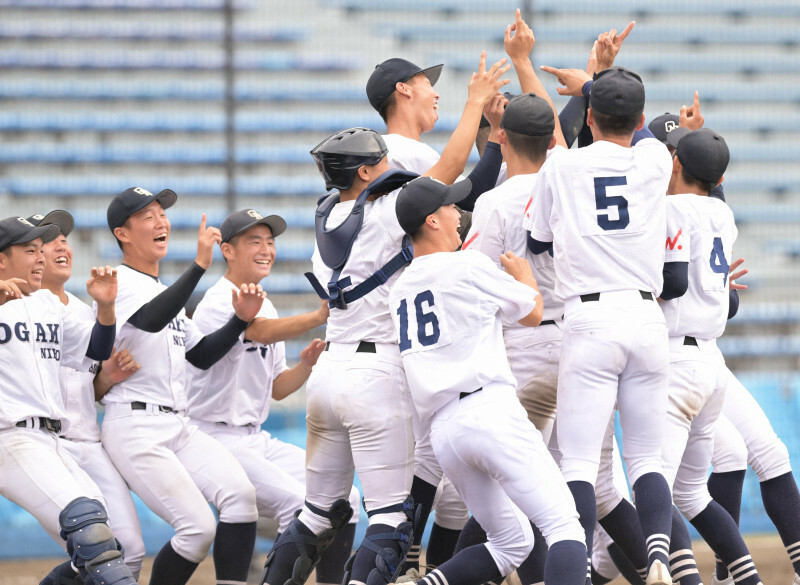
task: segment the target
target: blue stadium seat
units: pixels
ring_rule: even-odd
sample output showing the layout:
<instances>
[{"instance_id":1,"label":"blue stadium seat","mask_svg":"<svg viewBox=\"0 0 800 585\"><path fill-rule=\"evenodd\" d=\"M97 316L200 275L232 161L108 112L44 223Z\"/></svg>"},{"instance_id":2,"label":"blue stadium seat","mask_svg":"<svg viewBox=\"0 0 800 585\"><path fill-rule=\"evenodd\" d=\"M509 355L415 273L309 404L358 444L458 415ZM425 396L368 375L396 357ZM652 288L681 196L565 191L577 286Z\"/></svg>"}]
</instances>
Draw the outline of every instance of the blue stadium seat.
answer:
<instances>
[{"instance_id":1,"label":"blue stadium seat","mask_svg":"<svg viewBox=\"0 0 800 585\"><path fill-rule=\"evenodd\" d=\"M0 39L43 40L79 39L83 40L108 39L119 41L197 41L220 42L224 36L224 23L220 20L204 20L186 19L178 21L164 21L154 20L148 15L146 19L79 20L75 19L41 20L9 20L0 22ZM294 43L307 39L307 30L299 27L265 27L262 22L245 21L234 23L234 37L236 41L249 42Z\"/></svg>"},{"instance_id":2,"label":"blue stadium seat","mask_svg":"<svg viewBox=\"0 0 800 585\"><path fill-rule=\"evenodd\" d=\"M800 351L800 339L788 336L750 335L739 337L723 337L718 340L718 344L724 356L728 359L762 357L789 357L798 355Z\"/></svg>"},{"instance_id":3,"label":"blue stadium seat","mask_svg":"<svg viewBox=\"0 0 800 585\"><path fill-rule=\"evenodd\" d=\"M225 0L0 0L0 7L32 9L91 10L125 10L212 11L217 12L225 6ZM236 10L249 10L258 5L259 0L234 0L233 5Z\"/></svg>"},{"instance_id":4,"label":"blue stadium seat","mask_svg":"<svg viewBox=\"0 0 800 585\"><path fill-rule=\"evenodd\" d=\"M600 3L590 0L562 0L557 2L536 2L534 6L534 19L538 14L565 13L591 14L618 13L630 13L634 15L673 15L677 13L692 14L705 14L725 16L800 16L800 8L797 3L790 0L756 3L745 0L729 0L725 2L696 2L689 0L618 0L613 3ZM497 13L512 14L520 5L519 0L492 0L488 2L484 0L404 0L400 2L365 0L325 0L328 5L352 11L409 11L430 12L439 11L465 14L472 13Z\"/></svg>"}]
</instances>

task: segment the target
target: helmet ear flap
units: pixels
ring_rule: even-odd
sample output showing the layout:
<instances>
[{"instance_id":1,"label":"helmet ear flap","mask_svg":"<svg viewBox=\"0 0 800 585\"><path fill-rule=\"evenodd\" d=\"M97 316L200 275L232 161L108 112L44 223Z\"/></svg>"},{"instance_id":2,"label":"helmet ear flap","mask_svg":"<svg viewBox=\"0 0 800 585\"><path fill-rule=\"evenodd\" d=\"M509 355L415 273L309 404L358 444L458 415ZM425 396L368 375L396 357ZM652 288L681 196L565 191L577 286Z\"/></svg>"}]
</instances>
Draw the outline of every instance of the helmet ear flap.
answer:
<instances>
[{"instance_id":1,"label":"helmet ear flap","mask_svg":"<svg viewBox=\"0 0 800 585\"><path fill-rule=\"evenodd\" d=\"M332 134L316 146L310 153L317 164L318 169L325 182L327 190L335 189L344 190L352 187L358 170L361 166L377 164L386 156L388 150L381 136L373 130L361 127L355 127Z\"/></svg>"}]
</instances>

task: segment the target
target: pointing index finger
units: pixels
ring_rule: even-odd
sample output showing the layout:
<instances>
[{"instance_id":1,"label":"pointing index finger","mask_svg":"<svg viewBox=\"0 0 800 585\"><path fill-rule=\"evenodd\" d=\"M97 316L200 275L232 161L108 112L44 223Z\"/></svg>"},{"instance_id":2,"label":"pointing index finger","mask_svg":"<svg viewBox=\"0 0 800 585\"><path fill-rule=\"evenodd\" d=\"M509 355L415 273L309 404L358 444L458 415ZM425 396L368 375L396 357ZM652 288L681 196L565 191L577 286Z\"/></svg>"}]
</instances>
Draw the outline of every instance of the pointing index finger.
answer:
<instances>
[{"instance_id":1,"label":"pointing index finger","mask_svg":"<svg viewBox=\"0 0 800 585\"><path fill-rule=\"evenodd\" d=\"M625 39L630 33L633 29L635 25L635 21L631 21L622 32L618 36L618 38L622 41L626 40Z\"/></svg>"},{"instance_id":2,"label":"pointing index finger","mask_svg":"<svg viewBox=\"0 0 800 585\"><path fill-rule=\"evenodd\" d=\"M486 72L486 52L485 50L481 52L481 54L479 62L479 67L478 71L480 75Z\"/></svg>"}]
</instances>

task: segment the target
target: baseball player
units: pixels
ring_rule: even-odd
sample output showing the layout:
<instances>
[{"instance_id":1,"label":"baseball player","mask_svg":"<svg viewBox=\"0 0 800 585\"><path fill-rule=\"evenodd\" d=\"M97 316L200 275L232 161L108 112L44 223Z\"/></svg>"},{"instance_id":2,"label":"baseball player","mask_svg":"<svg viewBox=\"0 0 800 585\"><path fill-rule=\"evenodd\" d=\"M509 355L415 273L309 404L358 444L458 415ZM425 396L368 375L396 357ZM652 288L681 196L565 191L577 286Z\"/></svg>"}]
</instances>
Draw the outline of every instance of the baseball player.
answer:
<instances>
[{"instance_id":1,"label":"baseball player","mask_svg":"<svg viewBox=\"0 0 800 585\"><path fill-rule=\"evenodd\" d=\"M97 485L106 502L109 515L109 525L125 550L125 562L137 580L145 552L138 516L128 488L102 447L94 397L94 372L77 370L62 365L59 372L59 381L68 425L64 425L59 440L59 448L72 457ZM35 215L27 219L34 225L57 225L61 233L42 247L46 262L42 280L42 287L57 296L64 306L66 311L74 313L79 320L90 321L94 319L93 309L64 288L72 273L72 249L67 239L74 226L74 220L69 212L57 210L44 215ZM121 355L113 356L102 364L107 376L115 368L127 376L139 369L126 352Z\"/></svg>"},{"instance_id":2,"label":"baseball player","mask_svg":"<svg viewBox=\"0 0 800 585\"><path fill-rule=\"evenodd\" d=\"M354 469L358 471L370 524L364 541L348 564L346 582L376 584L392 582L400 572L411 542L411 504L408 498L413 469L412 413L388 306L388 290L400 269L410 260L411 251L392 209L398 188L416 175L389 168L385 143L375 131L354 127L328 137L311 151L328 189L339 190L321 201L316 214L317 231L313 274L307 274L320 297L328 299L331 312L326 333L326 349L314 368L307 384L307 427L306 502L300 515L292 525L298 537L280 537L268 558L262 583L283 584L290 579L299 585L306 581L312 563L327 544L321 535L340 528L347 521L349 506L344 498L351 489ZM465 157L471 147L483 108L507 81L499 79L505 69L500 61L485 71L485 52L470 83L468 100L461 120L440 161L427 173L440 179L450 177L455 160Z\"/></svg>"},{"instance_id":3,"label":"baseball player","mask_svg":"<svg viewBox=\"0 0 800 585\"><path fill-rule=\"evenodd\" d=\"M666 477L673 487L673 499L677 507L689 520L727 566L738 584L757 585L760 579L735 523L729 514L710 497L706 485L713 449L715 426L721 410L728 378L722 355L715 343L738 304L730 304L730 297L735 294L728 282L733 245L737 232L730 209L720 200L706 196L721 181L731 155L723 138L711 130L680 128L668 133L668 141L676 148L669 187L668 232L666 243L666 262L683 269L672 273L671 279L682 283L678 285L665 281L665 290L678 286L686 291L678 298L660 303L666 318L670 336L670 359L668 428L662 449Z\"/></svg>"},{"instance_id":4,"label":"baseball player","mask_svg":"<svg viewBox=\"0 0 800 585\"><path fill-rule=\"evenodd\" d=\"M574 496L589 545L596 519L595 486L603 441L607 440L609 424L616 403L623 430L623 450L637 505L636 509L648 547L646 584L672 584L667 566L672 513L669 488L661 470L660 452L667 398L668 348L664 317L655 301L663 286L663 238L666 231L666 191L672 167L667 149L655 139L644 139L631 146L634 131L643 127L644 87L638 75L619 66L598 72L591 91L587 120L595 141L587 147L554 155L541 169L533 194L530 248L535 254L553 249L557 280L555 292L565 299L564 336L559 371L557 418L562 471Z\"/></svg>"},{"instance_id":5,"label":"baseball player","mask_svg":"<svg viewBox=\"0 0 800 585\"><path fill-rule=\"evenodd\" d=\"M99 489L80 466L59 448L58 434L69 426L58 382L61 365L85 371L96 368L95 363L110 357L115 335L114 300L117 288L116 273L109 267L93 268L86 290L97 304L97 319L81 320L76 312L68 311L55 295L41 290L45 259L42 247L60 234L58 225L35 226L22 217L10 217L0 221L0 365L0 494L30 512L56 541L67 549L72 560L56 567L41 583L54 585L73 581L79 574L84 583L134 584L135 580L124 562L123 553L107 524L107 515ZM24 381L14 373L23 373Z\"/></svg>"},{"instance_id":6,"label":"baseball player","mask_svg":"<svg viewBox=\"0 0 800 585\"><path fill-rule=\"evenodd\" d=\"M151 510L173 526L176 534L164 545L154 560L150 585L185 584L215 541L214 556L217 583L245 583L254 547L257 515L254 489L240 465L224 446L196 428L186 416L185 362L208 368L225 355L261 307L263 292L253 283L231 291L235 315L220 329L204 337L182 309L200 277L211 262L213 244L219 240L219 229L206 227L204 214L199 230L197 261L169 288L158 281L159 262L166 254L171 229L165 210L175 203L178 195L168 189L154 195L138 186L119 193L108 206L108 225L123 251L123 262L118 268L120 285L116 302L118 348L126 349L147 366L113 386L103 398L106 410L101 433L102 444L127 483ZM206 502L212 503L219 512L218 523Z\"/></svg>"},{"instance_id":7,"label":"baseball player","mask_svg":"<svg viewBox=\"0 0 800 585\"><path fill-rule=\"evenodd\" d=\"M527 261L509 252L500 258L508 274L504 273L482 254L468 250L454 255L460 241L458 230L460 215L454 204L464 198L471 188L466 180L447 186L424 176L405 185L397 196L396 211L399 223L414 244L416 258L392 286L389 302L410 391L423 428L429 428L431 445L442 468L488 535L488 544L468 547L417 582L429 585L444 583L478 584L509 574L526 558L533 545L529 519L539 527L549 544L545 581L581 584L586 578L583 535L570 494L543 442L516 398L516 384L506 360L502 337L502 324L518 320L524 326L537 326L542 318L542 300ZM497 448L487 453L487 442Z\"/></svg>"},{"instance_id":8,"label":"baseball player","mask_svg":"<svg viewBox=\"0 0 800 585\"><path fill-rule=\"evenodd\" d=\"M242 466L256 490L256 502L261 516L278 519L278 533L287 533L296 511L302 508L305 494L305 450L280 441L260 428L268 417L271 399L281 400L295 391L305 382L326 344L316 339L300 353L300 364L290 369L286 367L284 341L326 323L329 312L326 302L319 310L281 319L269 300L265 299L257 317L239 343L212 367L205 370L189 365L187 369L188 416L203 431L217 439L230 450ZM207 291L194 312L193 319L201 332L209 333L220 328L233 316L234 310L230 303L230 290L244 283L259 282L270 274L276 255L275 238L286 230L286 222L277 215L264 216L254 209L243 209L228 216L221 226L221 247L227 266L225 274ZM360 503L358 489L351 487L349 502L354 511L353 516L321 558L317 571L317 583L341 584L344 564L351 553Z\"/></svg>"}]
</instances>

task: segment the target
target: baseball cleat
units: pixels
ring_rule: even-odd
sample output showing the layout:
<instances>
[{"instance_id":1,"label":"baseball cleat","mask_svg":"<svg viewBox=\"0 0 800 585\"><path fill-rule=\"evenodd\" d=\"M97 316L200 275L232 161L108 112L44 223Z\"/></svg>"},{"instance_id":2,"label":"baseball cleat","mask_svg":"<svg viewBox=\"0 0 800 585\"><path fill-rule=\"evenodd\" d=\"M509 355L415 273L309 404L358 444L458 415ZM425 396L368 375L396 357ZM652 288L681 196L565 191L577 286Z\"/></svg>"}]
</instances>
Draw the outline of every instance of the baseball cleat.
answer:
<instances>
[{"instance_id":1,"label":"baseball cleat","mask_svg":"<svg viewBox=\"0 0 800 585\"><path fill-rule=\"evenodd\" d=\"M710 581L710 585L734 585L734 581L729 572L728 576L726 578L721 580L717 578L716 571L712 574L712 576Z\"/></svg>"},{"instance_id":2,"label":"baseball cleat","mask_svg":"<svg viewBox=\"0 0 800 585\"><path fill-rule=\"evenodd\" d=\"M646 579L646 585L672 585L672 579L666 565L661 560L655 560L651 566Z\"/></svg>"}]
</instances>

